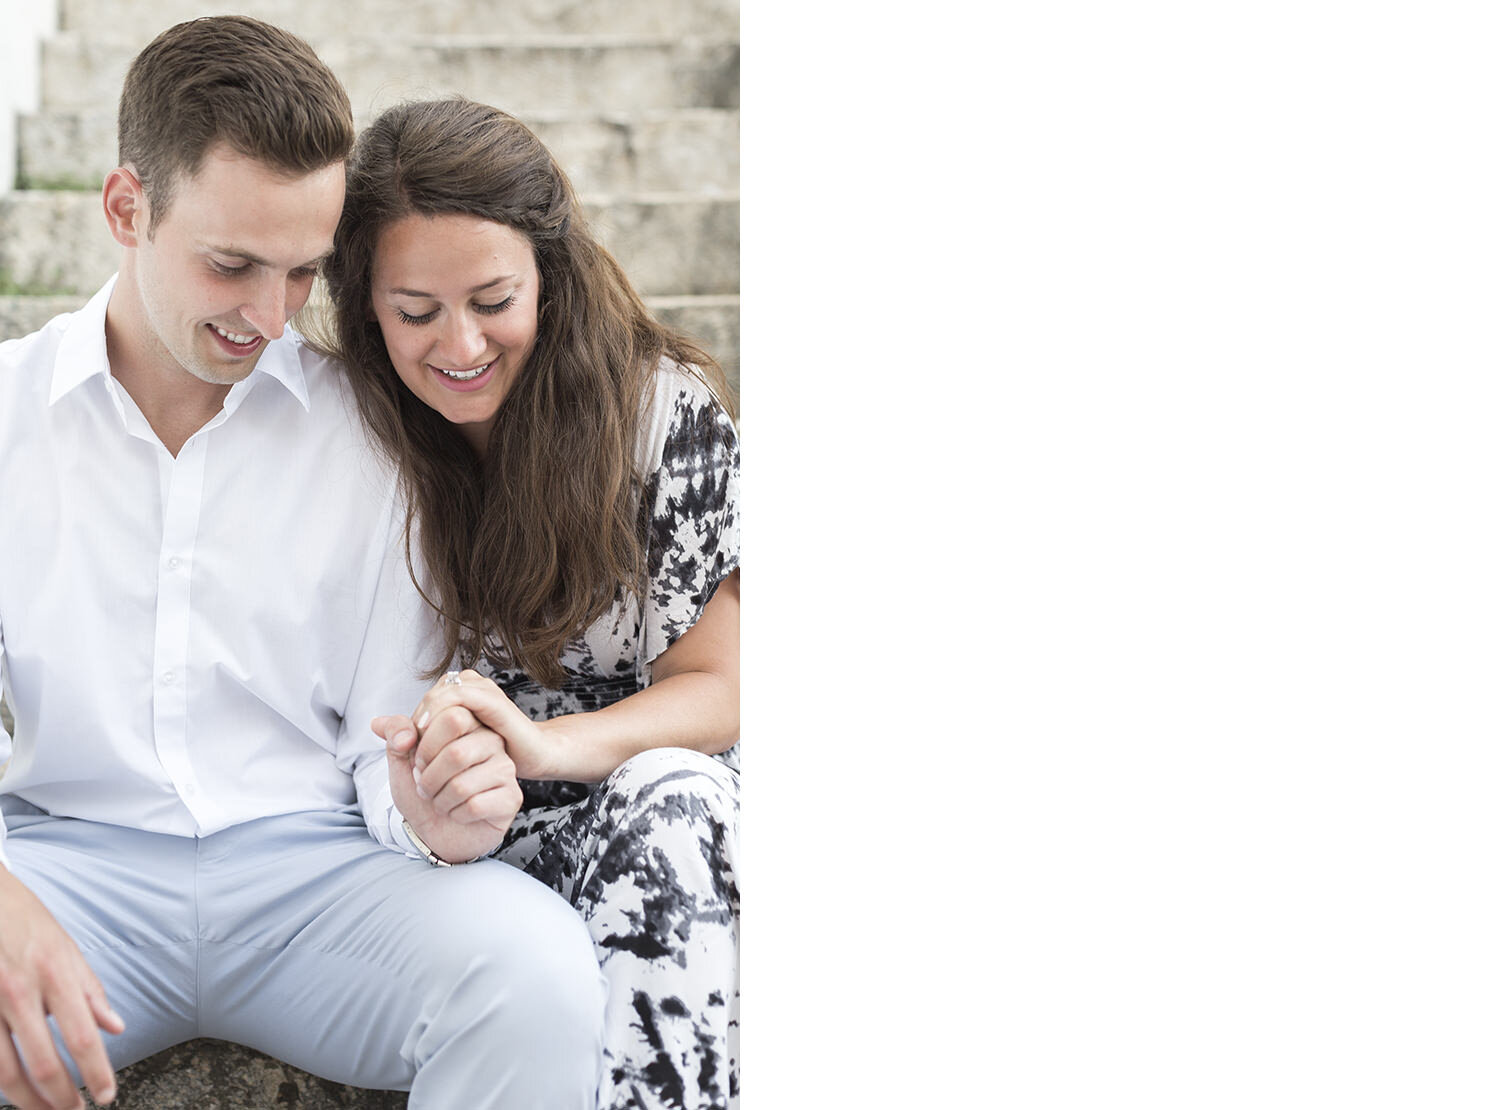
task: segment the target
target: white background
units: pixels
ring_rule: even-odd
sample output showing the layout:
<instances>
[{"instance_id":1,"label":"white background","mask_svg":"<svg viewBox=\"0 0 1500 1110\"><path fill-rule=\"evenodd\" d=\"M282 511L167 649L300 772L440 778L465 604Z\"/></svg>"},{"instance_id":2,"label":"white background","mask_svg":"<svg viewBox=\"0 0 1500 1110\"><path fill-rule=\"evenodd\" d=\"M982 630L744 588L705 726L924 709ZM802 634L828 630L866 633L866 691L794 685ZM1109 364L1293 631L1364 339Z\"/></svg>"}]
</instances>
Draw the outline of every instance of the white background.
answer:
<instances>
[{"instance_id":1,"label":"white background","mask_svg":"<svg viewBox=\"0 0 1500 1110\"><path fill-rule=\"evenodd\" d=\"M1468 3L1067 3L898 7L747 3L743 10L745 618L745 1103L746 1107L1493 1107L1500 1099L1500 900L1496 900L1500 755L1500 28L1487 5Z\"/></svg>"}]
</instances>

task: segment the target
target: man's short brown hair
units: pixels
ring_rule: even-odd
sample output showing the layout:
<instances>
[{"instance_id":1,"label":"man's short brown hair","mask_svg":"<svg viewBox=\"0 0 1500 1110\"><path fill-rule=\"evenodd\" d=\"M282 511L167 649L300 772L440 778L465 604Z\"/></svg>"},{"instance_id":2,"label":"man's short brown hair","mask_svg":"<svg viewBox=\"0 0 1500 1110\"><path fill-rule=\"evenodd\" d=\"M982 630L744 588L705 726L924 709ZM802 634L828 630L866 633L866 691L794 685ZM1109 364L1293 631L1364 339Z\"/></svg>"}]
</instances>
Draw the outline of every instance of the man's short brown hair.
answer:
<instances>
[{"instance_id":1,"label":"man's short brown hair","mask_svg":"<svg viewBox=\"0 0 1500 1110\"><path fill-rule=\"evenodd\" d=\"M118 129L120 165L129 165L143 184L151 209L151 231L170 206L177 182L196 173L210 149L219 143L291 176L302 176L346 159L355 137L350 101L340 82L303 39L266 23L242 16L217 16L183 22L162 33L134 59L125 80L120 103Z\"/></svg>"}]
</instances>

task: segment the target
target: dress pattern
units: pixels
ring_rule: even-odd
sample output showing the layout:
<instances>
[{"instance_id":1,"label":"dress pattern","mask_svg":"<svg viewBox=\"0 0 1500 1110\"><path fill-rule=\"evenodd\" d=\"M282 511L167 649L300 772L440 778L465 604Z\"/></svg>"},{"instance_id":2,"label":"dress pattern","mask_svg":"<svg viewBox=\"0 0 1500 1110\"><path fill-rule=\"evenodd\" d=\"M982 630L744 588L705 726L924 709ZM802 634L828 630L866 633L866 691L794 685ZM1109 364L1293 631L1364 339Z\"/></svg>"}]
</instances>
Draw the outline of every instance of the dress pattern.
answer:
<instances>
[{"instance_id":1,"label":"dress pattern","mask_svg":"<svg viewBox=\"0 0 1500 1110\"><path fill-rule=\"evenodd\" d=\"M585 919L609 986L600 1110L693 1110L738 1105L738 748L714 757L669 747L640 753L599 784L522 781L525 803L497 855L557 890ZM663 362L637 450L643 480L641 523L646 543L647 580L640 596L622 595L612 610L567 646L560 661L568 677L558 688L544 688L495 650L477 666L534 720L601 709L650 685L652 662L697 621L719 584L739 566L739 447L733 423L706 385L692 372Z\"/></svg>"}]
</instances>

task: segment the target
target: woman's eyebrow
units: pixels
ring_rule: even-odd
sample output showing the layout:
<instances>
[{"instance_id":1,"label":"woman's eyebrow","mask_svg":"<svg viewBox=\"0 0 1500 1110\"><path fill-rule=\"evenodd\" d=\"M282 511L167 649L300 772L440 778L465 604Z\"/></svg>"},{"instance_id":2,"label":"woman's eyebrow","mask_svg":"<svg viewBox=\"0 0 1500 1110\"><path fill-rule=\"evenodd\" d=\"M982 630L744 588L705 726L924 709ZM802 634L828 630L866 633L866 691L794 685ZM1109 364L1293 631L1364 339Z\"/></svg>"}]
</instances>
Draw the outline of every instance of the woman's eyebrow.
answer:
<instances>
[{"instance_id":1,"label":"woman's eyebrow","mask_svg":"<svg viewBox=\"0 0 1500 1110\"><path fill-rule=\"evenodd\" d=\"M514 279L519 275L503 275L476 286L466 291L470 294L483 291ZM392 294L421 298L438 299L433 293L406 288L393 288L387 291Z\"/></svg>"}]
</instances>

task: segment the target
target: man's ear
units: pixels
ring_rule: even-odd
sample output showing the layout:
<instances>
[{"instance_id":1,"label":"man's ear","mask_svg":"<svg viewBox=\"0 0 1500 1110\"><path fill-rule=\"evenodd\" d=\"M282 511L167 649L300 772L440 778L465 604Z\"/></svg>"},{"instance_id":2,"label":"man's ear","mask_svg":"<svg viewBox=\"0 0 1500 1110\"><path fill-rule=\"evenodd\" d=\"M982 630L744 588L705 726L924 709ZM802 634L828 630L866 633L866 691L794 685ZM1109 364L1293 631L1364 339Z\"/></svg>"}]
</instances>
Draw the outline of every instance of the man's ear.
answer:
<instances>
[{"instance_id":1,"label":"man's ear","mask_svg":"<svg viewBox=\"0 0 1500 1110\"><path fill-rule=\"evenodd\" d=\"M134 248L146 237L149 221L149 208L141 181L130 168L120 167L110 172L103 183L102 198L107 225L114 239L123 246Z\"/></svg>"}]
</instances>

